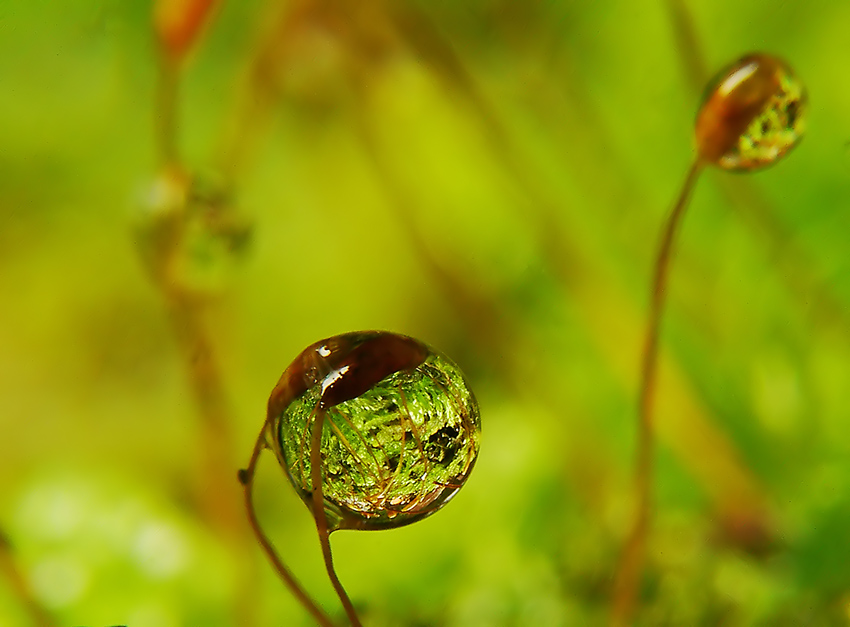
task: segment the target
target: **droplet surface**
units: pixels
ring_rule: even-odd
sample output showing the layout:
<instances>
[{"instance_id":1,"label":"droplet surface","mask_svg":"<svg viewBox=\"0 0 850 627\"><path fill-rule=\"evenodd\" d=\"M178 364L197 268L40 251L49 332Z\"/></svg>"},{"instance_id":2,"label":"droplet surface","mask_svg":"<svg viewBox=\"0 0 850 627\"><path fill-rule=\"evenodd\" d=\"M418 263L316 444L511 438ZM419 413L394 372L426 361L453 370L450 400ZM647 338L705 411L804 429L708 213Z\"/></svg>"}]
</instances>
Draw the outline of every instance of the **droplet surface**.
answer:
<instances>
[{"instance_id":1,"label":"droplet surface","mask_svg":"<svg viewBox=\"0 0 850 627\"><path fill-rule=\"evenodd\" d=\"M406 525L436 512L459 490L471 472L479 450L480 418L477 402L461 371L452 361L413 338L385 332L368 331L337 336L312 344L287 368L269 400L269 420L273 447L294 488L311 508L311 438L315 420L323 420L320 450L323 492L330 529L381 529Z\"/></svg>"},{"instance_id":2,"label":"droplet surface","mask_svg":"<svg viewBox=\"0 0 850 627\"><path fill-rule=\"evenodd\" d=\"M807 99L804 87L787 64L776 57L764 54L752 54L742 58L719 73L710 86L696 119L695 134L700 159L728 170L750 171L770 165L778 160L798 143L804 133Z\"/></svg>"}]
</instances>

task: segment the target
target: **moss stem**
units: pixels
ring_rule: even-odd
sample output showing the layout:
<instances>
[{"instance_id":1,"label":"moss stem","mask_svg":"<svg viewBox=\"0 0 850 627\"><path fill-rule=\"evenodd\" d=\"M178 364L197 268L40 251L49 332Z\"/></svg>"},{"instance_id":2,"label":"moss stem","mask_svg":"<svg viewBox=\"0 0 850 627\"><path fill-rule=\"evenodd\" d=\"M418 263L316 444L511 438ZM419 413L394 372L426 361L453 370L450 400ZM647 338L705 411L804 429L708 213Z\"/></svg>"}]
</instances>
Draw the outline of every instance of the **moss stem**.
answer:
<instances>
[{"instance_id":1,"label":"moss stem","mask_svg":"<svg viewBox=\"0 0 850 627\"><path fill-rule=\"evenodd\" d=\"M671 257L675 238L687 206L690 195L702 169L702 163L696 159L688 172L678 198L665 223L657 253L651 291L650 308L642 359L638 406L637 456L634 479L637 501L635 517L621 557L615 581L612 618L612 625L617 627L630 624L635 608L639 583L642 572L652 506L652 487L654 440L654 428L652 412L657 370L659 335Z\"/></svg>"},{"instance_id":2,"label":"moss stem","mask_svg":"<svg viewBox=\"0 0 850 627\"><path fill-rule=\"evenodd\" d=\"M253 501L253 487L256 468L260 453L267 447L265 437L267 425L265 424L256 442L247 468L239 471L239 481L243 485L245 505L251 527L260 544L282 581L301 604L313 617L321 627L334 627L332 622L325 612L314 602L282 561L271 542L262 530L257 517Z\"/></svg>"},{"instance_id":3,"label":"moss stem","mask_svg":"<svg viewBox=\"0 0 850 627\"><path fill-rule=\"evenodd\" d=\"M54 620L33 594L30 586L23 574L15 557L12 544L4 533L0 530L0 570L5 576L14 594L26 609L33 624L39 627L51 627L56 624Z\"/></svg>"}]
</instances>

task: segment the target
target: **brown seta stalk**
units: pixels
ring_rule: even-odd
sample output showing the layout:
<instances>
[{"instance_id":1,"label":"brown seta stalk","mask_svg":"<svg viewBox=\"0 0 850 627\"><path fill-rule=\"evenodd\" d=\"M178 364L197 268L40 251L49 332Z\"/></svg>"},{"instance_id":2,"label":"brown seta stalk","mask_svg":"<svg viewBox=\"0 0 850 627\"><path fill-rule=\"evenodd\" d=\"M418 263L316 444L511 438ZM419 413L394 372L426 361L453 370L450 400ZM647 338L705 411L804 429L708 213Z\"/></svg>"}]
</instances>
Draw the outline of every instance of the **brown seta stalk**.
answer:
<instances>
[{"instance_id":1,"label":"brown seta stalk","mask_svg":"<svg viewBox=\"0 0 850 627\"><path fill-rule=\"evenodd\" d=\"M244 489L245 503L250 524L260 544L282 581L302 605L322 627L333 627L333 623L326 613L315 603L280 558L271 542L262 530L257 517L253 502L253 483L260 452L269 447L266 440L269 421L267 420L256 442L247 468L239 471L238 478ZM311 445L310 456L312 492L312 509L318 532L327 574L345 610L347 616L353 627L363 627L352 604L334 569L331 549L329 540L330 532L327 517L325 512L321 470L321 439L325 418L325 410L319 407L314 412L314 420L311 435Z\"/></svg>"},{"instance_id":2,"label":"brown seta stalk","mask_svg":"<svg viewBox=\"0 0 850 627\"><path fill-rule=\"evenodd\" d=\"M333 623L326 613L314 602L282 561L271 542L262 530L257 517L253 501L253 484L258 460L261 452L268 447L266 439L267 422L260 433L256 442L247 468L239 471L238 478L243 487L245 504L250 525L262 548L271 562L276 572L283 582L301 604L314 618L321 627L334 627Z\"/></svg>"},{"instance_id":3,"label":"brown seta stalk","mask_svg":"<svg viewBox=\"0 0 850 627\"><path fill-rule=\"evenodd\" d=\"M643 352L638 402L637 456L635 474L635 491L637 496L636 513L619 563L614 585L612 625L618 627L630 624L634 613L651 521L654 441L654 425L652 412L657 370L659 336L671 259L674 243L692 191L702 169L702 162L697 158L688 172L678 198L666 221L657 250L651 292L650 309Z\"/></svg>"},{"instance_id":4,"label":"brown seta stalk","mask_svg":"<svg viewBox=\"0 0 850 627\"><path fill-rule=\"evenodd\" d=\"M33 626L41 627L52 627L57 624L53 617L35 596L29 583L18 562L11 542L4 531L0 530L0 574L6 578L12 593L25 609Z\"/></svg>"},{"instance_id":5,"label":"brown seta stalk","mask_svg":"<svg viewBox=\"0 0 850 627\"><path fill-rule=\"evenodd\" d=\"M198 416L202 456L199 461L198 480L195 490L202 517L217 531L236 560L239 573L233 619L242 624L255 624L255 605L253 601L252 568L243 551L248 532L239 513L239 494L237 489L223 491L221 486L233 485L227 480L234 466L231 433L233 414L227 397L223 364L212 319L213 309L211 298L180 277L178 267L187 231L190 178L179 152L179 93L183 70L183 47L176 51L168 46L158 30L160 41L156 98L154 108L154 139L160 171L157 184L169 190L165 200L160 200L154 219L144 225L146 237L140 241L140 249L152 279L163 300L173 327L176 341L181 351L187 378Z\"/></svg>"}]
</instances>

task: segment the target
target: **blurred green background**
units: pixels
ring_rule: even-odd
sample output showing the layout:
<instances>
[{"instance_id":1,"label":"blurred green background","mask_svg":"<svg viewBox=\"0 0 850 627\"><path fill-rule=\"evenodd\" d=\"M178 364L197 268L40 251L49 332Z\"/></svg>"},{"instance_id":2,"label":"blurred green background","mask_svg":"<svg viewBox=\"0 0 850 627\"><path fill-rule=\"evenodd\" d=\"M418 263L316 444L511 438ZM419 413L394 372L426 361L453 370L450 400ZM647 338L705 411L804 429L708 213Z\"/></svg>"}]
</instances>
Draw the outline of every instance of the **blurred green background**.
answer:
<instances>
[{"instance_id":1,"label":"blurred green background","mask_svg":"<svg viewBox=\"0 0 850 627\"><path fill-rule=\"evenodd\" d=\"M368 625L537 626L606 624L614 569L632 512L636 381L657 232L693 157L692 123L707 76L749 50L768 50L789 60L809 89L808 135L782 163L754 175L707 172L699 182L681 235L670 284L659 385L656 505L638 621L642 625L850 625L850 236L850 4L841 1L560 1L222 1L179 73L177 138L181 167L201 188L199 215L176 254L172 283L152 281L149 261L162 235L164 171L157 140L159 59L148 2L111 0L69 3L4 1L0 7L0 524L10 543L0 595L0 626L30 625L25 591L61 625L310 625L309 617L277 580L257 545L245 534L236 469L246 465L273 385L300 349L321 338L356 329L387 329L418 337L452 357L465 371L482 405L483 439L478 466L454 502L432 518L394 532L341 532L332 538L339 575ZM256 492L260 518L284 558L318 601L341 621L340 605L324 575L314 524L270 454L261 460ZM182 306L220 364L224 419L216 432L198 411ZM209 231L209 206L225 226Z\"/></svg>"}]
</instances>

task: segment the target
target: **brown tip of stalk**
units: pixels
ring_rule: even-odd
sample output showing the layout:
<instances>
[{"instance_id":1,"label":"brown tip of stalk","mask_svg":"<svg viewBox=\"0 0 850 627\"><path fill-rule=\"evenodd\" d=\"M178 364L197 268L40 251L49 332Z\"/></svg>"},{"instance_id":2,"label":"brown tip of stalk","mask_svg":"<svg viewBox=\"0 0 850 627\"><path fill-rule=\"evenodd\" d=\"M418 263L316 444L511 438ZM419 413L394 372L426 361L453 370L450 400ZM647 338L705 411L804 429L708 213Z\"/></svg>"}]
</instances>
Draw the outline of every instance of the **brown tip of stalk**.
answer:
<instances>
[{"instance_id":1,"label":"brown tip of stalk","mask_svg":"<svg viewBox=\"0 0 850 627\"><path fill-rule=\"evenodd\" d=\"M156 36L161 47L168 58L175 63L182 61L198 38L203 27L209 19L213 9L217 4L217 0L156 0L153 10L153 25Z\"/></svg>"}]
</instances>

